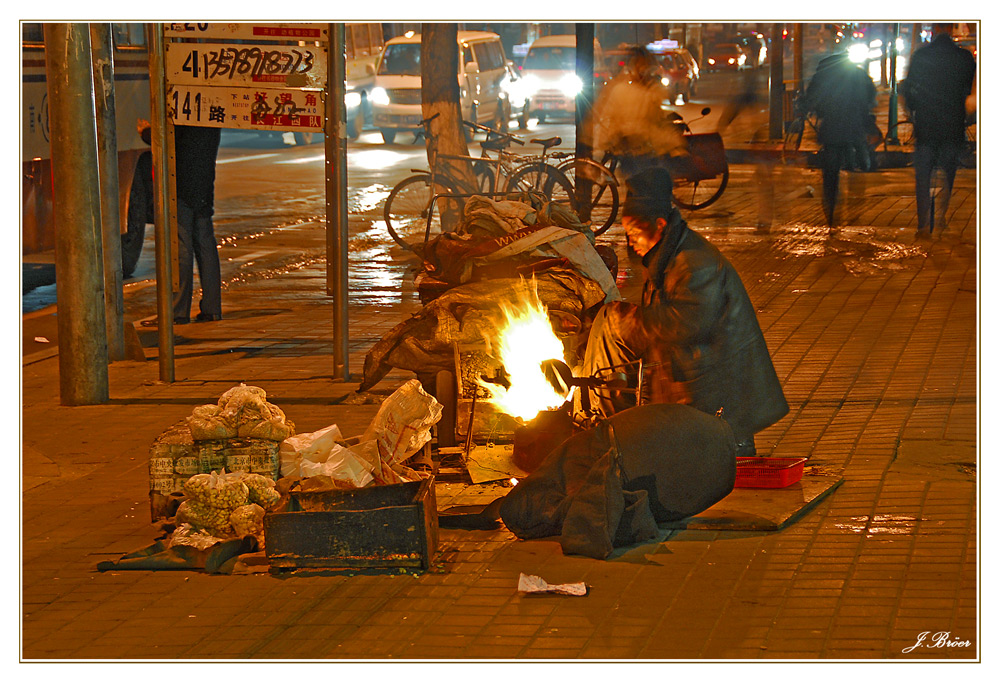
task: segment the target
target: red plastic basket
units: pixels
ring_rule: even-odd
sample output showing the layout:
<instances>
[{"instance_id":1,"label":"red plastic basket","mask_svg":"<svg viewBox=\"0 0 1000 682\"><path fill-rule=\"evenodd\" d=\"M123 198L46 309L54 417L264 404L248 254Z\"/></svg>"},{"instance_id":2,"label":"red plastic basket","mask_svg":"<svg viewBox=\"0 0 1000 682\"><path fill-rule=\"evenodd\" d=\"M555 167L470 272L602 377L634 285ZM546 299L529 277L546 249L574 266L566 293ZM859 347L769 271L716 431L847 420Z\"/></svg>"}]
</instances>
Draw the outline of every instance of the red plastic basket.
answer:
<instances>
[{"instance_id":1,"label":"red plastic basket","mask_svg":"<svg viewBox=\"0 0 1000 682\"><path fill-rule=\"evenodd\" d=\"M806 458L737 457L737 464L735 488L783 488L798 482L802 477Z\"/></svg>"}]
</instances>

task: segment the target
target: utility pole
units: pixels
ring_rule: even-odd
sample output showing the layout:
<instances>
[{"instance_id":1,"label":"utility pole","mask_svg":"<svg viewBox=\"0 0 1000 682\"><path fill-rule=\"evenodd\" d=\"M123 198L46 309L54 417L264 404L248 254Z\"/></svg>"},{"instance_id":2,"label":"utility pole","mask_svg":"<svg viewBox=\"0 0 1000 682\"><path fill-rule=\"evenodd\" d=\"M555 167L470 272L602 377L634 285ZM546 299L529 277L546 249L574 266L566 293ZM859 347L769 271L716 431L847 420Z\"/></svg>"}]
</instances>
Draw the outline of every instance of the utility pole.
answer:
<instances>
[{"instance_id":1,"label":"utility pole","mask_svg":"<svg viewBox=\"0 0 1000 682\"><path fill-rule=\"evenodd\" d=\"M785 86L783 80L783 62L784 58L783 33L783 24L772 24L771 33L772 38L771 42L772 46L769 56L770 65L769 72L769 137L773 140L784 139L784 120L783 110Z\"/></svg>"},{"instance_id":2,"label":"utility pole","mask_svg":"<svg viewBox=\"0 0 1000 682\"><path fill-rule=\"evenodd\" d=\"M348 260L347 169L346 110L344 104L346 68L346 32L344 23L329 24L330 40L326 110L325 151L326 175L327 286L328 295L333 296L333 348L334 374L346 381L350 378L348 344Z\"/></svg>"},{"instance_id":3,"label":"utility pole","mask_svg":"<svg viewBox=\"0 0 1000 682\"><path fill-rule=\"evenodd\" d=\"M105 310L109 361L125 360L124 317L122 284L123 278L121 252L121 223L118 196L118 154L114 81L114 73L110 23L91 23L90 30L96 111L103 245Z\"/></svg>"},{"instance_id":4,"label":"utility pole","mask_svg":"<svg viewBox=\"0 0 1000 682\"><path fill-rule=\"evenodd\" d=\"M582 83L582 88L576 97L575 110L576 138L576 159L590 159L593 155L593 122L591 114L594 94L594 51L595 25L591 23L577 23L575 28L576 36L576 73ZM590 218L590 206L591 182L581 173L576 173L576 198L581 209L579 218L586 223Z\"/></svg>"},{"instance_id":5,"label":"utility pole","mask_svg":"<svg viewBox=\"0 0 1000 682\"><path fill-rule=\"evenodd\" d=\"M98 170L98 152L91 58L91 43L87 23L46 23L44 31L51 139L50 144L53 171L56 272L58 315L60 398L63 405L89 405L106 403L109 399L108 362L101 238L101 215Z\"/></svg>"}]
</instances>

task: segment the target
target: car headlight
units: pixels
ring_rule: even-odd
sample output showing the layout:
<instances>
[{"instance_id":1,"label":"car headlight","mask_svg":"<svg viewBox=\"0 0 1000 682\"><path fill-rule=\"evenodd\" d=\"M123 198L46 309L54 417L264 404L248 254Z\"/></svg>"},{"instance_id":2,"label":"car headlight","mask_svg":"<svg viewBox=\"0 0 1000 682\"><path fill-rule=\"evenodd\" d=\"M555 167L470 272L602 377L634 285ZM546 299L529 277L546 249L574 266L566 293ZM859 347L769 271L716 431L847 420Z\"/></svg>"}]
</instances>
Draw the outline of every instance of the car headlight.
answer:
<instances>
[{"instance_id":1,"label":"car headlight","mask_svg":"<svg viewBox=\"0 0 1000 682\"><path fill-rule=\"evenodd\" d=\"M669 86L670 84L670 78L666 76L662 76L660 80L661 80L661 84L664 86Z\"/></svg>"},{"instance_id":2,"label":"car headlight","mask_svg":"<svg viewBox=\"0 0 1000 682\"><path fill-rule=\"evenodd\" d=\"M347 109L359 107L361 103L361 94L357 92L349 92L345 94L344 102Z\"/></svg>"},{"instance_id":3,"label":"car headlight","mask_svg":"<svg viewBox=\"0 0 1000 682\"><path fill-rule=\"evenodd\" d=\"M383 87L376 87L372 89L370 97L373 104L380 105L387 105L391 103L387 92Z\"/></svg>"},{"instance_id":4,"label":"car headlight","mask_svg":"<svg viewBox=\"0 0 1000 682\"><path fill-rule=\"evenodd\" d=\"M558 84L559 89L568 97L575 97L582 89L582 80L574 72L563 77Z\"/></svg>"},{"instance_id":5,"label":"car headlight","mask_svg":"<svg viewBox=\"0 0 1000 682\"><path fill-rule=\"evenodd\" d=\"M716 61L714 58L708 58L707 62L711 65L715 65Z\"/></svg>"},{"instance_id":6,"label":"car headlight","mask_svg":"<svg viewBox=\"0 0 1000 682\"><path fill-rule=\"evenodd\" d=\"M728 59L728 63L731 64L731 65L736 63L736 62L735 58L732 58L732 57Z\"/></svg>"},{"instance_id":7,"label":"car headlight","mask_svg":"<svg viewBox=\"0 0 1000 682\"><path fill-rule=\"evenodd\" d=\"M532 97L538 90L541 84L540 79L533 74L528 74L519 81L520 85L519 89L522 95L527 98Z\"/></svg>"}]
</instances>

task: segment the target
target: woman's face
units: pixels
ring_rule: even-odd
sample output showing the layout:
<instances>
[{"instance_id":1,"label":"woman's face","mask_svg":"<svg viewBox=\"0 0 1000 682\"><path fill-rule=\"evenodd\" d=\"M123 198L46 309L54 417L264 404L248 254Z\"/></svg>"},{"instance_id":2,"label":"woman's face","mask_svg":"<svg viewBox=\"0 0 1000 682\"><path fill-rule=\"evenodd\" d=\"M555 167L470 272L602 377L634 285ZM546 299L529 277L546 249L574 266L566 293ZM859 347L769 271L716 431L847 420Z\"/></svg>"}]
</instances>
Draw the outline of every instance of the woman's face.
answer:
<instances>
[{"instance_id":1,"label":"woman's face","mask_svg":"<svg viewBox=\"0 0 1000 682\"><path fill-rule=\"evenodd\" d=\"M623 216L622 225L626 233L628 241L638 255L645 256L658 242L662 238L666 225L666 220L662 218L656 218L655 222L651 223L647 220L631 216Z\"/></svg>"}]
</instances>

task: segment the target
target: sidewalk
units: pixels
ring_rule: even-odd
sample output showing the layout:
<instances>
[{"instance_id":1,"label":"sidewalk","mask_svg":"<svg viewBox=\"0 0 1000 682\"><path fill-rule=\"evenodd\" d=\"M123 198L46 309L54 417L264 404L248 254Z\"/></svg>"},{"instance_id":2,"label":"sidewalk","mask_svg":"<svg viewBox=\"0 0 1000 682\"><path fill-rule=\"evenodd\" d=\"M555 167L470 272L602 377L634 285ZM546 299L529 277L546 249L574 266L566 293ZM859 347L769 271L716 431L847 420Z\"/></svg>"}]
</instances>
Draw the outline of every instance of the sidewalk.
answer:
<instances>
[{"instance_id":1,"label":"sidewalk","mask_svg":"<svg viewBox=\"0 0 1000 682\"><path fill-rule=\"evenodd\" d=\"M758 450L777 456L810 456L809 465L844 477L844 483L805 517L778 532L662 531L659 541L616 552L608 562L563 555L556 541L518 541L507 531L442 531L438 567L421 575L369 575L277 578L266 573L215 577L193 572L96 571L95 564L151 544L156 530L149 522L147 452L155 436L240 381L262 387L303 433L337 423L346 437L361 433L379 405L339 402L358 385L332 380L332 310L324 289L324 264L308 265L284 279L250 282L224 292L224 321L176 327L176 383L159 383L155 337L146 339L147 362L119 362L110 367L111 402L106 406L60 407L57 356L43 353L24 358L22 381L22 659L751 659L839 659L952 660L978 658L976 426L977 201L973 171L959 171L948 229L932 242L916 242L912 171L901 169L847 177L846 226L833 233L823 226L818 170L778 165L771 178L775 199L770 228L755 228L764 216L755 167L736 165L720 202L685 218L727 254L748 287L791 408L790 415L757 436ZM418 307L411 280L385 284L387 296L351 300L350 370L357 376L370 345ZM518 595L517 578L522 571L555 583L586 581L587 597ZM497 486L438 483L438 507L478 503L502 493ZM967 646L912 647L924 631ZM411 375L396 371L375 388L386 395ZM605 236L621 247L620 226Z\"/></svg>"}]
</instances>

